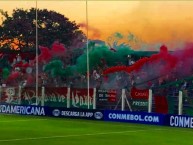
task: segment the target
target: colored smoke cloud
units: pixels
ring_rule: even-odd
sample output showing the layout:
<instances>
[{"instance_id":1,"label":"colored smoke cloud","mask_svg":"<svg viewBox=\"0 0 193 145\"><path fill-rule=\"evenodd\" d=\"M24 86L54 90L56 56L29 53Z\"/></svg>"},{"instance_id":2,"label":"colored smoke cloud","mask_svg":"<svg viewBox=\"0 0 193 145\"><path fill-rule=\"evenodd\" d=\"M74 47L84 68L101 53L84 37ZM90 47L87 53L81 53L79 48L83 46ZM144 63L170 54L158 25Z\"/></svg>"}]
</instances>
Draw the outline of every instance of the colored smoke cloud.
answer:
<instances>
[{"instance_id":1,"label":"colored smoke cloud","mask_svg":"<svg viewBox=\"0 0 193 145\"><path fill-rule=\"evenodd\" d=\"M88 24L82 23L77 24L82 28L85 29L89 29L87 30L92 32L92 37L96 38L100 38L101 35L99 30L90 26L86 25Z\"/></svg>"}]
</instances>

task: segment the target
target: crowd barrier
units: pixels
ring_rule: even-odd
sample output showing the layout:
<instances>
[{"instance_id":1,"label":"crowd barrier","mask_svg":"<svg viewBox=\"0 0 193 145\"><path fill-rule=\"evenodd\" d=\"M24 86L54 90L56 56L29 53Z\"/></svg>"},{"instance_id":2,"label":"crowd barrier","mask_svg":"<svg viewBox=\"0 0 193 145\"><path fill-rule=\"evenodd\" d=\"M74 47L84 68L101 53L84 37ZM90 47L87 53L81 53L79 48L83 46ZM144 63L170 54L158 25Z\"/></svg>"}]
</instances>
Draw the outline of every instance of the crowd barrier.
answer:
<instances>
[{"instance_id":1,"label":"crowd barrier","mask_svg":"<svg viewBox=\"0 0 193 145\"><path fill-rule=\"evenodd\" d=\"M73 118L82 119L99 120L104 120L104 111L100 110L94 110L75 108L54 107L41 106L37 106L29 105L31 106L19 105L1 104L0 105L0 113L6 114L10 114L27 115L44 116L56 117L65 118Z\"/></svg>"},{"instance_id":2,"label":"crowd barrier","mask_svg":"<svg viewBox=\"0 0 193 145\"><path fill-rule=\"evenodd\" d=\"M176 127L189 128L193 128L193 117L191 116L178 115L164 114L151 113L141 112L121 111L113 110L94 110L75 108L54 107L38 106L30 106L16 105L4 104L0 104L0 113L3 114L10 114L25 115L46 116L52 117L69 118L83 119L96 120L107 121L120 122L137 123L141 124L158 125Z\"/></svg>"},{"instance_id":3,"label":"crowd barrier","mask_svg":"<svg viewBox=\"0 0 193 145\"><path fill-rule=\"evenodd\" d=\"M118 110L125 111L123 110L135 111L139 111L151 113L165 113L163 114L172 113L178 113L178 115L187 114L187 109L188 108L183 107L183 97L181 92L179 92L179 96L175 97L176 100L170 100L171 97L168 97L160 95L153 94L151 90L145 89L147 90L140 90L133 87L130 91L125 89L119 90L107 90L92 88L89 89L89 96L88 93L88 89L82 88L77 88L57 87L53 88L49 87L39 87L37 92L36 87L27 87L23 88L20 86L18 87L0 87L0 103L5 103L17 105L33 105L54 107L75 108L91 109L112 110ZM191 107L189 110L193 110ZM170 104L173 103L173 105Z\"/></svg>"}]
</instances>

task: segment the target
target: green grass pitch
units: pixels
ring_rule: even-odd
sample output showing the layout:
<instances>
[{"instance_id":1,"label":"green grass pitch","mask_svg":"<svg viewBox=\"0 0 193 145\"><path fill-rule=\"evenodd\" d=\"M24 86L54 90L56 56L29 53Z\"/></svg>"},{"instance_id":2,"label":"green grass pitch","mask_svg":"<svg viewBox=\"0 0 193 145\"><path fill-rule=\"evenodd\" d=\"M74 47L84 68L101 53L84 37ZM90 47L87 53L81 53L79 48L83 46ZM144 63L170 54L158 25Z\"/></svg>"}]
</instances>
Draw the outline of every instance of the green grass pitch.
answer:
<instances>
[{"instance_id":1,"label":"green grass pitch","mask_svg":"<svg viewBox=\"0 0 193 145\"><path fill-rule=\"evenodd\" d=\"M6 115L0 115L0 145L193 145L193 129L178 128L158 126L123 123L107 122L98 121L94 121L75 119L54 118L44 117L24 116Z\"/></svg>"}]
</instances>

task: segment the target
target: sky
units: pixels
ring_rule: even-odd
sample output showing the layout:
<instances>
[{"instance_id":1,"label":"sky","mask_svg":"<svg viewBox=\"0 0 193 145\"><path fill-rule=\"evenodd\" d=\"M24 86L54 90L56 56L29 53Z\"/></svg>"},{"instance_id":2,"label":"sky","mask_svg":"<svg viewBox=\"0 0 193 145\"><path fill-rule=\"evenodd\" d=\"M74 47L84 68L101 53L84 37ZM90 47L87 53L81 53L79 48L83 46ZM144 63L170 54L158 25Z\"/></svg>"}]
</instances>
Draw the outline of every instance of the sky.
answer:
<instances>
[{"instance_id":1,"label":"sky","mask_svg":"<svg viewBox=\"0 0 193 145\"><path fill-rule=\"evenodd\" d=\"M126 35L130 32L138 38L144 42L148 44L158 44L162 43L168 45L172 49L177 47L184 43L189 42L193 42L193 1L117 1L92 1L87 1L88 11L88 16L89 38L94 39L98 39L102 40L107 41L108 37L114 33L119 32ZM72 21L74 21L78 24L86 23L86 1L48 1L42 0L37 3L39 9L45 8L49 10L53 10L65 15L67 17ZM8 11L11 15L12 10L16 8L21 8L28 9L36 5L35 1L6 1L0 0L0 9ZM83 29L84 33L85 31L84 27Z\"/></svg>"}]
</instances>

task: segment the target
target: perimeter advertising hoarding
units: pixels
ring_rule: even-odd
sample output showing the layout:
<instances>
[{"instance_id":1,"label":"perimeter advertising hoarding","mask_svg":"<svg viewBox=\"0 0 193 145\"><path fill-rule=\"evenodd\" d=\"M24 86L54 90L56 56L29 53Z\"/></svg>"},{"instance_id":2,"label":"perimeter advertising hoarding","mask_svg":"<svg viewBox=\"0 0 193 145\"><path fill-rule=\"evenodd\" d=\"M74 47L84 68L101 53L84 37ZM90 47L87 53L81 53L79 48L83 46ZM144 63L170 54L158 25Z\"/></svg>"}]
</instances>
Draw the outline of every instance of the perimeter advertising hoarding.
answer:
<instances>
[{"instance_id":1,"label":"perimeter advertising hoarding","mask_svg":"<svg viewBox=\"0 0 193 145\"><path fill-rule=\"evenodd\" d=\"M193 116L177 115L165 115L165 121L164 125L174 127L189 128L193 128Z\"/></svg>"},{"instance_id":2,"label":"perimeter advertising hoarding","mask_svg":"<svg viewBox=\"0 0 193 145\"><path fill-rule=\"evenodd\" d=\"M99 110L92 110L76 108L69 109L67 108L56 108L50 107L49 110L49 116L57 117L68 118L86 119L95 120L103 120L104 115L103 111Z\"/></svg>"},{"instance_id":3,"label":"perimeter advertising hoarding","mask_svg":"<svg viewBox=\"0 0 193 145\"><path fill-rule=\"evenodd\" d=\"M160 114L149 113L141 112L135 112L123 111L109 110L105 110L104 113L104 120L107 121L124 122L138 123L145 124L159 125L163 125L164 121L164 115Z\"/></svg>"},{"instance_id":4,"label":"perimeter advertising hoarding","mask_svg":"<svg viewBox=\"0 0 193 145\"><path fill-rule=\"evenodd\" d=\"M45 116L48 114L47 110L48 112L48 107L36 106L30 106L14 105L4 104L0 104L0 113L7 114L11 114L26 115L44 116Z\"/></svg>"},{"instance_id":5,"label":"perimeter advertising hoarding","mask_svg":"<svg viewBox=\"0 0 193 145\"><path fill-rule=\"evenodd\" d=\"M48 116L66 118L77 118L82 119L99 120L103 120L104 116L104 115L103 111L99 110L92 110L76 108L71 108L71 109L60 107L57 108L53 107L34 106L16 105L4 104L0 104L0 113L7 114L27 115L44 116Z\"/></svg>"},{"instance_id":6,"label":"perimeter advertising hoarding","mask_svg":"<svg viewBox=\"0 0 193 145\"><path fill-rule=\"evenodd\" d=\"M193 128L193 116L176 115L172 115L166 114L168 115L152 113L138 112L121 111L111 110L104 110L106 111L98 110L91 110L75 108L70 109L64 108L45 107L41 106L36 106L16 105L4 104L0 104L0 113L7 114L27 115L44 116L49 116L65 118L77 118L81 119L100 120L109 121L122 122L139 123L143 124L162 125L174 127L191 128Z\"/></svg>"}]
</instances>

